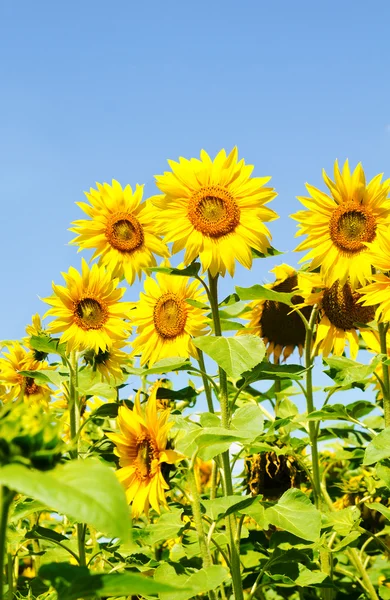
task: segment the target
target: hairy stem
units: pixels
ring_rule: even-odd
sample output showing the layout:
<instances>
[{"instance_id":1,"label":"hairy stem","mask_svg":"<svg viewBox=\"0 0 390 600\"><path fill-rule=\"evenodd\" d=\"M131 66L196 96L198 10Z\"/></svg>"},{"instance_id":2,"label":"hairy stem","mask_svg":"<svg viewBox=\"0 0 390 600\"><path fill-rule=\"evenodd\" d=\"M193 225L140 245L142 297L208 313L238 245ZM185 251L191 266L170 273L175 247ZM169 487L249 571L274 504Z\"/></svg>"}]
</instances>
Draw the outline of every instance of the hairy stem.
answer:
<instances>
[{"instance_id":1,"label":"hairy stem","mask_svg":"<svg viewBox=\"0 0 390 600\"><path fill-rule=\"evenodd\" d=\"M198 360L199 364L206 397L209 413L215 413L213 403L212 393L209 381L205 374L206 370L203 353L199 348L198 351Z\"/></svg>"},{"instance_id":2,"label":"hairy stem","mask_svg":"<svg viewBox=\"0 0 390 600\"><path fill-rule=\"evenodd\" d=\"M390 386L389 365L382 363L383 373L383 403L384 413L385 427L390 427ZM387 333L389 325L388 323L378 323L378 328L380 339L380 345L381 353L387 357Z\"/></svg>"}]
</instances>

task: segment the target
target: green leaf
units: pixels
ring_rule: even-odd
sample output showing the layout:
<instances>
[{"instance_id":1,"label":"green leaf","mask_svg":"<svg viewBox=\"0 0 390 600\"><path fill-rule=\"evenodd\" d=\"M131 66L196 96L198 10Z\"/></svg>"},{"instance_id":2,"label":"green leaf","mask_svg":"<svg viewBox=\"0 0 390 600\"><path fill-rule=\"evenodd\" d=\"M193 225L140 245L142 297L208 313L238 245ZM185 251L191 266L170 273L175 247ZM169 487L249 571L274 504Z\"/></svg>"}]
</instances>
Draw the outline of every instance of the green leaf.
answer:
<instances>
[{"instance_id":1,"label":"green leaf","mask_svg":"<svg viewBox=\"0 0 390 600\"><path fill-rule=\"evenodd\" d=\"M180 370L184 370L191 367L191 363L185 358L177 357L169 357L171 358L166 358L154 363L153 367L146 369L145 374L146 375L162 374L173 371Z\"/></svg>"},{"instance_id":2,"label":"green leaf","mask_svg":"<svg viewBox=\"0 0 390 600\"><path fill-rule=\"evenodd\" d=\"M359 417L371 412L375 407L371 402L365 401L358 401L346 406L342 404L326 405L321 410L314 411L307 416L308 420L320 420L324 419L331 420L342 420L359 419Z\"/></svg>"},{"instance_id":3,"label":"green leaf","mask_svg":"<svg viewBox=\"0 0 390 600\"><path fill-rule=\"evenodd\" d=\"M390 457L390 427L388 427L382 431L370 442L366 448L364 456L363 465L369 465Z\"/></svg>"},{"instance_id":4,"label":"green leaf","mask_svg":"<svg viewBox=\"0 0 390 600\"><path fill-rule=\"evenodd\" d=\"M146 269L151 272L168 274L177 276L194 277L198 274L199 270L200 270L201 264L197 262L192 262L188 267L181 269L170 267L150 267Z\"/></svg>"},{"instance_id":5,"label":"green leaf","mask_svg":"<svg viewBox=\"0 0 390 600\"><path fill-rule=\"evenodd\" d=\"M184 301L191 306L204 310L206 310L210 311L210 306L207 305L196 300L192 299L189 298Z\"/></svg>"},{"instance_id":6,"label":"green leaf","mask_svg":"<svg viewBox=\"0 0 390 600\"><path fill-rule=\"evenodd\" d=\"M297 293L287 293L279 292L258 284L256 284L253 286L248 288L236 287L236 291L241 300L270 300L275 302L279 302L293 307L292 299Z\"/></svg>"},{"instance_id":7,"label":"green leaf","mask_svg":"<svg viewBox=\"0 0 390 600\"><path fill-rule=\"evenodd\" d=\"M204 507L206 511L206 515L215 521L216 521L230 514L237 512L243 512L247 515L246 508L258 502L258 498L254 497L250 497L244 498L241 496L232 495L234 496L221 497L210 500L201 500L201 503Z\"/></svg>"},{"instance_id":8,"label":"green leaf","mask_svg":"<svg viewBox=\"0 0 390 600\"><path fill-rule=\"evenodd\" d=\"M29 341L30 346L35 350L49 354L57 354L65 358L66 356L66 343L60 343L60 340L56 338L49 338L46 334L39 336L32 336Z\"/></svg>"},{"instance_id":9,"label":"green leaf","mask_svg":"<svg viewBox=\"0 0 390 600\"><path fill-rule=\"evenodd\" d=\"M349 535L352 530L357 526L361 518L359 509L355 506L354 506L325 514L325 522L322 524L325 526L331 526L333 531L343 536Z\"/></svg>"},{"instance_id":10,"label":"green leaf","mask_svg":"<svg viewBox=\"0 0 390 600\"><path fill-rule=\"evenodd\" d=\"M376 470L377 476L381 479L382 479L388 488L390 488L390 461L383 461L385 462L378 463L376 466Z\"/></svg>"},{"instance_id":11,"label":"green leaf","mask_svg":"<svg viewBox=\"0 0 390 600\"><path fill-rule=\"evenodd\" d=\"M199 435L195 438L195 442L199 450L199 456L204 460L209 460L229 449L232 443L239 442L244 443L252 438L252 434L239 433L233 430L225 429L221 427L210 427L208 428L200 429Z\"/></svg>"},{"instance_id":12,"label":"green leaf","mask_svg":"<svg viewBox=\"0 0 390 600\"><path fill-rule=\"evenodd\" d=\"M91 417L101 417L116 418L118 414L119 404L115 402L116 403L105 403L98 407L91 415Z\"/></svg>"},{"instance_id":13,"label":"green leaf","mask_svg":"<svg viewBox=\"0 0 390 600\"><path fill-rule=\"evenodd\" d=\"M50 563L42 566L39 571L39 577L44 580L50 582L53 587L58 591L58 597L62 600L76 600L80 598L85 598L93 596L101 596L105 597L110 596L126 596L130 597L136 595L147 596L161 592L169 594L175 592L176 587L165 583L161 583L143 575L134 573L108 574L90 574L89 570L85 567L80 567L64 563Z\"/></svg>"},{"instance_id":14,"label":"green leaf","mask_svg":"<svg viewBox=\"0 0 390 600\"><path fill-rule=\"evenodd\" d=\"M36 539L40 537L44 537L51 540L59 542L65 541L69 541L69 538L59 533L52 529L47 528L37 525L35 525L32 529L25 534L25 539Z\"/></svg>"},{"instance_id":15,"label":"green leaf","mask_svg":"<svg viewBox=\"0 0 390 600\"><path fill-rule=\"evenodd\" d=\"M220 323L221 325L221 331L237 331L243 329L244 329L244 325L240 322L228 319L221 319Z\"/></svg>"},{"instance_id":16,"label":"green leaf","mask_svg":"<svg viewBox=\"0 0 390 600\"><path fill-rule=\"evenodd\" d=\"M251 371L242 374L246 383L251 383L263 380L284 380L282 379L298 380L302 379L306 371L306 369L300 365L288 364L290 365L273 365L266 360L255 366Z\"/></svg>"},{"instance_id":17,"label":"green leaf","mask_svg":"<svg viewBox=\"0 0 390 600\"><path fill-rule=\"evenodd\" d=\"M237 378L244 372L252 368L262 360L265 354L265 348L264 343L261 338L253 335L244 335L236 337L230 337L208 336L194 338L193 341L195 346L200 349L213 359L230 377Z\"/></svg>"},{"instance_id":18,"label":"green leaf","mask_svg":"<svg viewBox=\"0 0 390 600\"><path fill-rule=\"evenodd\" d=\"M253 259L262 258L266 258L272 256L276 256L284 254L284 252L279 251L271 246L267 248L266 253L263 253L253 248L251 248L252 256Z\"/></svg>"},{"instance_id":19,"label":"green leaf","mask_svg":"<svg viewBox=\"0 0 390 600\"><path fill-rule=\"evenodd\" d=\"M242 301L239 301L232 304L227 305L219 309L220 319L228 319L232 317L236 317L240 315L247 310L248 306L246 302Z\"/></svg>"},{"instance_id":20,"label":"green leaf","mask_svg":"<svg viewBox=\"0 0 390 600\"><path fill-rule=\"evenodd\" d=\"M25 377L33 378L36 381L40 383L51 383L60 388L63 382L69 379L69 376L64 376L56 371L48 369L41 369L43 370L30 371L32 370L20 371L19 370L19 374Z\"/></svg>"},{"instance_id":21,"label":"green leaf","mask_svg":"<svg viewBox=\"0 0 390 600\"><path fill-rule=\"evenodd\" d=\"M94 460L79 460L60 465L48 473L30 469L18 464L8 465L0 469L0 483L15 491L31 497L43 503L52 509L66 515L79 522L86 522L108 536L121 538L124 542L128 540L130 535L130 522L129 509L123 488L117 479L113 470Z\"/></svg>"},{"instance_id":22,"label":"green leaf","mask_svg":"<svg viewBox=\"0 0 390 600\"><path fill-rule=\"evenodd\" d=\"M24 518L35 512L40 512L47 509L47 504L43 503L36 500L27 499L20 502L15 506L10 518L10 522L15 522Z\"/></svg>"},{"instance_id":23,"label":"green leaf","mask_svg":"<svg viewBox=\"0 0 390 600\"><path fill-rule=\"evenodd\" d=\"M264 425L264 416L262 411L257 404L246 404L235 412L231 422L232 429L234 429L249 436L252 435L254 439L262 433Z\"/></svg>"},{"instance_id":24,"label":"green leaf","mask_svg":"<svg viewBox=\"0 0 390 600\"><path fill-rule=\"evenodd\" d=\"M382 504L380 503L374 502L372 503L365 503L365 506L371 510L375 510L382 514L386 519L390 521L390 509Z\"/></svg>"},{"instance_id":25,"label":"green leaf","mask_svg":"<svg viewBox=\"0 0 390 600\"><path fill-rule=\"evenodd\" d=\"M368 382L376 368L382 359L382 355L378 355L369 365L362 364L344 357L339 357L323 358L324 362L331 368L327 371L323 371L340 387L356 386L360 387Z\"/></svg>"},{"instance_id":26,"label":"green leaf","mask_svg":"<svg viewBox=\"0 0 390 600\"><path fill-rule=\"evenodd\" d=\"M190 575L178 575L173 567L166 563L162 563L156 570L154 574L154 580L164 584L174 581L179 590L172 593L160 592L159 595L160 600L189 600L201 594L206 594L208 591L217 589L229 576L228 572L224 567L217 565L213 565L209 567L200 569L200 570Z\"/></svg>"},{"instance_id":27,"label":"green leaf","mask_svg":"<svg viewBox=\"0 0 390 600\"><path fill-rule=\"evenodd\" d=\"M145 529L146 539L147 543L151 545L177 537L178 533L185 525L181 518L183 511L181 510L172 510L168 513L164 513L159 517L158 521L148 525Z\"/></svg>"},{"instance_id":28,"label":"green leaf","mask_svg":"<svg viewBox=\"0 0 390 600\"><path fill-rule=\"evenodd\" d=\"M306 540L314 541L319 540L321 524L321 514L314 506L306 495L299 490L292 488L285 492L276 505L265 510L265 516L271 524Z\"/></svg>"}]
</instances>

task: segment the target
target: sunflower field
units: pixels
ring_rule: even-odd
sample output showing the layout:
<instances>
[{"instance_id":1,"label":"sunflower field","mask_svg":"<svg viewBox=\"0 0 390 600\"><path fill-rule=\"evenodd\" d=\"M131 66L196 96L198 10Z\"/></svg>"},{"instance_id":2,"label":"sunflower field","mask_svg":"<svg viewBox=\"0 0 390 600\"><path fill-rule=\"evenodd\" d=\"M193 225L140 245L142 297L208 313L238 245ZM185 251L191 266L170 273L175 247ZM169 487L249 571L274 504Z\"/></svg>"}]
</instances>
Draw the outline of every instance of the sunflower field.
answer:
<instances>
[{"instance_id":1,"label":"sunflower field","mask_svg":"<svg viewBox=\"0 0 390 600\"><path fill-rule=\"evenodd\" d=\"M390 182L377 175L367 183L362 166L335 165L333 179L323 172L325 192L307 183L307 196L297 198L303 207L292 215L304 240L290 250L305 251L300 270L283 262L282 253L273 248L268 223L278 219L276 193L267 177L252 177L253 166L245 163L235 148L228 154L222 149L213 160L203 149L199 157L169 162L169 170L156 177L156 195L143 199L143 186L98 183L77 206L71 243L88 254L61 276L54 274L53 295L42 299L42 315L34 314L23 339L2 341L0 363L0 600L154 599L163 600L231 600L390 599L390 254ZM248 287L234 286L236 262L248 269ZM267 257L280 258L267 284ZM131 286L140 279L144 290L137 300ZM231 283L230 295L221 294L222 277Z\"/></svg>"}]
</instances>

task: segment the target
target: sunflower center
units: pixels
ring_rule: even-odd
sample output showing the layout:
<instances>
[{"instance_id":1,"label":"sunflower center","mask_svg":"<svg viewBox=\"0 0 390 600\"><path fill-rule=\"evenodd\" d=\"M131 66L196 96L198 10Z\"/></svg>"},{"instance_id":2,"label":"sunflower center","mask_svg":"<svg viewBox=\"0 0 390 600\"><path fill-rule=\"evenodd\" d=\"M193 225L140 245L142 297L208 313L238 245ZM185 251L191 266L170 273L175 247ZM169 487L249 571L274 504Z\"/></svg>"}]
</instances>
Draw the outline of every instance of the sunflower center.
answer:
<instances>
[{"instance_id":1,"label":"sunflower center","mask_svg":"<svg viewBox=\"0 0 390 600\"><path fill-rule=\"evenodd\" d=\"M367 323L374 319L375 311L375 307L365 307L358 303L358 299L362 296L354 290L353 292L348 282L342 287L337 280L331 287L325 289L322 302L323 309L325 314L333 325L342 330L348 330L356 328L354 323Z\"/></svg>"},{"instance_id":2,"label":"sunflower center","mask_svg":"<svg viewBox=\"0 0 390 600\"><path fill-rule=\"evenodd\" d=\"M155 327L160 336L164 338L171 339L176 337L183 333L187 319L187 308L185 302L176 294L169 292L159 298L154 308L153 318Z\"/></svg>"},{"instance_id":3,"label":"sunflower center","mask_svg":"<svg viewBox=\"0 0 390 600\"><path fill-rule=\"evenodd\" d=\"M274 301L267 300L264 304L260 323L263 337L267 338L268 342L284 347L291 346L303 346L305 339L305 327L299 315L295 312L291 312L291 307L285 304ZM292 275L282 282L278 284L274 285L272 289L278 292L284 292L291 293L297 285L297 275ZM305 307L301 309L306 318L310 318L311 307ZM297 304L303 302L303 298L297 295L292 298L292 304Z\"/></svg>"},{"instance_id":4,"label":"sunflower center","mask_svg":"<svg viewBox=\"0 0 390 600\"><path fill-rule=\"evenodd\" d=\"M355 202L348 202L337 207L332 214L329 225L330 231L330 236L335 245L340 249L351 254L357 253L367 248L364 242L371 242L375 239L376 231L376 223L374 215L364 206Z\"/></svg>"},{"instance_id":5,"label":"sunflower center","mask_svg":"<svg viewBox=\"0 0 390 600\"><path fill-rule=\"evenodd\" d=\"M230 233L234 231L240 221L240 210L233 196L224 188L220 186L214 185L205 187L200 190L191 197L188 209L188 217L196 230L210 237L217 238Z\"/></svg>"},{"instance_id":6,"label":"sunflower center","mask_svg":"<svg viewBox=\"0 0 390 600\"><path fill-rule=\"evenodd\" d=\"M151 441L147 436L137 443L137 454L135 462L138 474L142 479L146 479L151 476L151 472L152 462L154 458L154 450L153 445Z\"/></svg>"},{"instance_id":7,"label":"sunflower center","mask_svg":"<svg viewBox=\"0 0 390 600\"><path fill-rule=\"evenodd\" d=\"M27 396L34 395L32 394L37 394L39 390L39 386L35 383L34 379L30 377L26 377L25 380L25 387L24 391Z\"/></svg>"},{"instance_id":8,"label":"sunflower center","mask_svg":"<svg viewBox=\"0 0 390 600\"><path fill-rule=\"evenodd\" d=\"M133 214L122 212L124 213L114 213L107 222L105 235L112 247L123 253L132 253L138 248L143 245L144 239L143 229L137 218Z\"/></svg>"},{"instance_id":9,"label":"sunflower center","mask_svg":"<svg viewBox=\"0 0 390 600\"><path fill-rule=\"evenodd\" d=\"M78 326L85 330L96 329L100 329L106 321L108 317L107 310L103 303L93 298L87 297L75 303L74 311L74 317Z\"/></svg>"}]
</instances>

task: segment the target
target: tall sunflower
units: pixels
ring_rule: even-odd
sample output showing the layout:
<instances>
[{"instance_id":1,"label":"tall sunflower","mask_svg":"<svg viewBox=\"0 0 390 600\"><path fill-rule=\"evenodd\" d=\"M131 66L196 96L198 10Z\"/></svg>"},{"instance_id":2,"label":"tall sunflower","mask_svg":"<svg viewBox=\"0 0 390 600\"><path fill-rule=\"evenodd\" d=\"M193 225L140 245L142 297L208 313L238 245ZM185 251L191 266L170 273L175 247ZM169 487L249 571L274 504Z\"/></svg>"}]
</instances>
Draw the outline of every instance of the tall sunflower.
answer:
<instances>
[{"instance_id":1,"label":"tall sunflower","mask_svg":"<svg viewBox=\"0 0 390 600\"><path fill-rule=\"evenodd\" d=\"M179 162L168 161L172 171L156 177L157 186L165 195L155 196L150 199L159 210L156 214L156 224L164 235L167 242L173 242L172 253L185 250L184 263L189 264L199 256L204 270L209 269L213 277L218 273L225 275L226 269L233 276L236 259L247 268L251 268L252 262L251 247L263 253L269 248L270 232L263 223L277 218L277 213L263 206L277 195L272 187L264 187L271 177L250 177L254 166L244 164L244 160L238 161L238 151L235 147L227 157L225 150L221 150L213 161L203 149L200 154L200 160L179 158Z\"/></svg>"},{"instance_id":2,"label":"tall sunflower","mask_svg":"<svg viewBox=\"0 0 390 600\"><path fill-rule=\"evenodd\" d=\"M287 359L297 347L300 355L302 356L305 339L305 328L301 318L296 312L291 312L291 306L272 300L257 300L250 303L250 311L241 316L249 321L244 330L240 330L240 334L249 333L262 337L267 347L267 357L274 355L274 363L278 362L283 352L283 359ZM276 277L276 282L263 286L278 292L289 293L295 291L297 284L297 273L294 268L286 264L282 264L272 270ZM303 307L302 311L305 317L309 318L311 311L311 307ZM302 296L297 295L291 299L294 304L302 303Z\"/></svg>"},{"instance_id":3,"label":"tall sunflower","mask_svg":"<svg viewBox=\"0 0 390 600\"><path fill-rule=\"evenodd\" d=\"M166 246L156 234L156 229L154 219L155 208L148 202L142 203L143 186L137 185L134 194L129 184L123 189L117 181L113 180L111 186L107 183L101 184L97 183L98 190L91 189L86 195L90 204L83 202L75 203L91 218L74 221L70 230L79 235L70 242L77 245L81 248L97 248L92 258L99 257L99 264L106 266L112 272L114 277L125 277L128 283L132 285L137 275L140 279L144 269L157 265L153 252L165 258L170 255Z\"/></svg>"},{"instance_id":4,"label":"tall sunflower","mask_svg":"<svg viewBox=\"0 0 390 600\"><path fill-rule=\"evenodd\" d=\"M92 350L85 351L84 359L87 364L91 365L94 371L98 371L101 375L103 382L105 379L108 383L112 380L118 382L124 379L122 367L132 362L128 354L122 350L127 342L120 340L113 343L111 347L105 350L101 350L97 353Z\"/></svg>"},{"instance_id":5,"label":"tall sunflower","mask_svg":"<svg viewBox=\"0 0 390 600\"><path fill-rule=\"evenodd\" d=\"M164 491L170 489L162 474L162 463L172 464L184 458L178 453L168 448L168 434L172 424L168 422L170 410L158 411L156 401L157 387L154 387L143 410L140 401L140 391L136 396L133 411L126 406L120 406L117 421L120 430L120 434L106 434L116 445L115 453L119 456L120 468L117 472L117 476L126 489L126 495L129 503L132 503L132 514L136 518L143 513L147 514L150 506L159 514L161 505L168 509Z\"/></svg>"},{"instance_id":6,"label":"tall sunflower","mask_svg":"<svg viewBox=\"0 0 390 600\"><path fill-rule=\"evenodd\" d=\"M66 342L68 351L76 350L93 349L97 354L100 350L105 351L112 346L114 340L124 339L128 334L129 325L124 322L133 303L119 301L125 292L125 288L117 288L118 280L113 278L111 273L95 264L90 269L83 258L81 273L71 266L68 273L62 273L67 285L63 286L53 284L54 295L43 300L52 306L44 316L50 315L56 318L49 326L49 332L54 333L62 332L61 342Z\"/></svg>"},{"instance_id":7,"label":"tall sunflower","mask_svg":"<svg viewBox=\"0 0 390 600\"><path fill-rule=\"evenodd\" d=\"M366 308L359 303L360 291L353 290L349 282L342 284L338 281L334 282L330 287L326 286L320 274L306 273L299 273L299 293L303 296L305 305L317 305L320 309L315 341L315 348L326 357L332 352L336 356L342 355L347 341L349 342L350 352L352 359L356 359L359 347L358 331L364 330L364 325L373 320L375 311L372 307Z\"/></svg>"},{"instance_id":8,"label":"tall sunflower","mask_svg":"<svg viewBox=\"0 0 390 600\"><path fill-rule=\"evenodd\" d=\"M151 365L159 360L170 357L197 357L197 351L192 342L192 338L206 334L207 321L203 310L186 302L187 300L204 301L204 291L200 289L197 281L192 282L186 277L167 275L159 273L156 281L151 278L146 279L144 287L145 292L140 294L140 300L136 304L136 309L131 311L131 323L137 326L137 335L132 343L133 351L132 355L141 354L141 365L147 363Z\"/></svg>"},{"instance_id":9,"label":"tall sunflower","mask_svg":"<svg viewBox=\"0 0 390 600\"><path fill-rule=\"evenodd\" d=\"M24 401L28 404L41 404L46 407L49 401L52 391L46 384L40 383L38 384L34 378L21 375L19 371L40 371L50 368L47 362L36 360L32 351L25 349L19 342L15 342L7 346L8 352L3 352L3 356L0 359L0 383L5 386L5 390L2 395L2 400L7 401L18 399L23 389Z\"/></svg>"},{"instance_id":10,"label":"tall sunflower","mask_svg":"<svg viewBox=\"0 0 390 600\"><path fill-rule=\"evenodd\" d=\"M374 242L381 245L386 238L387 226L390 216L390 201L388 197L390 188L390 179L381 183L382 175L377 175L367 185L363 168L360 163L351 174L347 160L341 172L336 160L334 168L334 183L323 170L324 181L330 191L329 195L306 183L310 197L297 197L308 210L299 211L291 217L299 222L297 236L306 234L308 238L297 247L296 251L312 249L300 262L311 260L310 270L321 267L321 275L328 286L333 285L338 279L342 285L349 279L350 286L354 289L364 285L371 277L371 261L367 244Z\"/></svg>"},{"instance_id":11,"label":"tall sunflower","mask_svg":"<svg viewBox=\"0 0 390 600\"><path fill-rule=\"evenodd\" d=\"M386 272L386 274L382 273L377 273L371 276L372 283L369 284L360 289L361 297L360 302L365 306L376 306L376 312L375 317L377 321L381 321L390 322L390 279L389 275L390 269L390 242L389 237L385 238L380 246L376 244L371 245L369 255L372 261L372 265L378 269ZM387 234L390 235L390 227Z\"/></svg>"}]
</instances>

